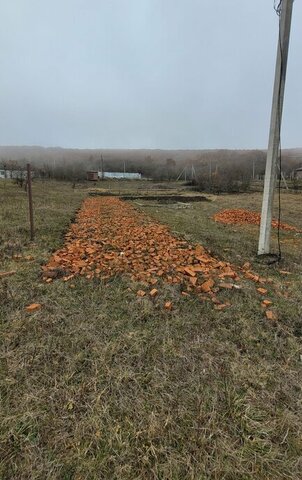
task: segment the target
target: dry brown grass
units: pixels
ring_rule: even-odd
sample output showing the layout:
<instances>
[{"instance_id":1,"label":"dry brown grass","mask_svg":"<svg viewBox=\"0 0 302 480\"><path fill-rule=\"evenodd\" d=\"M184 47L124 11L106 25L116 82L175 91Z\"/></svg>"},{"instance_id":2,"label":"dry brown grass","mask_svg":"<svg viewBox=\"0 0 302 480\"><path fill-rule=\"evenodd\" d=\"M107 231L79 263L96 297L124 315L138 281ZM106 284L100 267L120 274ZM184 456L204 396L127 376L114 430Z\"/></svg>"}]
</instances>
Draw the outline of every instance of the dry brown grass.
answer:
<instances>
[{"instance_id":1,"label":"dry brown grass","mask_svg":"<svg viewBox=\"0 0 302 480\"><path fill-rule=\"evenodd\" d=\"M300 245L301 239L289 233L281 234L286 258L281 268L291 271L292 275L282 276L277 266L271 267L256 262L255 249L256 227L239 229L215 224L210 218L215 211L235 205L256 209L260 200L259 196L219 197L213 202L178 210L168 207L146 209L180 234L201 242L219 256L240 263L250 259L260 272L273 278L270 294L278 310L279 320L275 325L267 321L259 309L259 299L254 288L246 288L238 293L231 309L223 312L214 311L209 302L201 303L196 297L182 298L176 288L162 285L162 294L154 301L135 298L139 285L118 277L106 285L99 281L89 282L84 279L75 279L72 285L59 281L47 286L40 281L40 265L61 242L70 220L86 192L79 189L74 192L68 184L35 184L34 186L36 211L37 237L35 245L28 242L23 218L26 214L26 197L16 186L10 185L0 191L2 203L1 258L3 269L17 268L17 274L7 279L0 289L1 342L0 376L1 394L1 455L0 478L4 480L54 479L157 479L298 480L301 475L301 253L291 240ZM291 196L288 201L289 213L285 220L301 227L301 216L293 212ZM35 256L33 261L17 262L11 259L11 250ZM28 315L24 307L33 301L41 303L43 309ZM173 298L173 312L163 310L164 301ZM225 299L230 299L232 292L224 292Z\"/></svg>"}]
</instances>

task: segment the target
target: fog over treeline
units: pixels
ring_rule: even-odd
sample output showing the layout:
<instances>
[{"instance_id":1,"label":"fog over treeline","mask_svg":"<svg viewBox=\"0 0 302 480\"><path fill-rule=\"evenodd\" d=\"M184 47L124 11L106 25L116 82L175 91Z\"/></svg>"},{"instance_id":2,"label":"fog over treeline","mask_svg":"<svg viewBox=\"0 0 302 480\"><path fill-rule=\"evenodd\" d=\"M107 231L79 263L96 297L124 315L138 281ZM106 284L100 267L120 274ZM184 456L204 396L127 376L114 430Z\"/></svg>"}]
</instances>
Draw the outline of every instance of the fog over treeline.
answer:
<instances>
[{"instance_id":1,"label":"fog over treeline","mask_svg":"<svg viewBox=\"0 0 302 480\"><path fill-rule=\"evenodd\" d=\"M208 171L217 172L227 170L239 172L248 177L252 175L256 177L264 175L266 154L265 150L146 150L142 149L132 150L102 149L69 149L59 148L1 146L0 151L0 167L10 169L23 168L26 163L30 162L38 174L48 178L55 178L65 180L82 180L86 178L86 172L90 170L101 171L101 158L103 158L104 171L118 171L139 172L145 177L159 180L176 179L183 169L187 167L188 177L193 166L198 177ZM302 149L289 149L282 152L282 169L285 175L289 176L293 170L302 165Z\"/></svg>"}]
</instances>

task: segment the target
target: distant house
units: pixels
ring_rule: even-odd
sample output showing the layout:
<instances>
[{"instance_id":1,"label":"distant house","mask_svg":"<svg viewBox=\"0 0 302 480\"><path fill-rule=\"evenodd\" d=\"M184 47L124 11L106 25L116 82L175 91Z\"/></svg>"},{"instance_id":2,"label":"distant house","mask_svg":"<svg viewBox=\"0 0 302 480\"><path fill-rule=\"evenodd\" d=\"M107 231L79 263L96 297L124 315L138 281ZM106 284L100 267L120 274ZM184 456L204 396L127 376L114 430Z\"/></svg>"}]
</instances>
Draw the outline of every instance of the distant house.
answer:
<instances>
[{"instance_id":1,"label":"distant house","mask_svg":"<svg viewBox=\"0 0 302 480\"><path fill-rule=\"evenodd\" d=\"M27 176L27 171L25 170L15 170L5 169L7 170L1 169L0 172L0 179L21 179L19 178L25 179Z\"/></svg>"},{"instance_id":2,"label":"distant house","mask_svg":"<svg viewBox=\"0 0 302 480\"><path fill-rule=\"evenodd\" d=\"M98 172L96 171L88 171L87 174L87 180L90 181L97 181L98 179Z\"/></svg>"},{"instance_id":3,"label":"distant house","mask_svg":"<svg viewBox=\"0 0 302 480\"><path fill-rule=\"evenodd\" d=\"M123 172L103 172L103 174L102 176L102 172L98 172L98 175L101 180L102 178L109 179L120 179L137 180L141 180L142 176L141 173Z\"/></svg>"},{"instance_id":4,"label":"distant house","mask_svg":"<svg viewBox=\"0 0 302 480\"><path fill-rule=\"evenodd\" d=\"M141 180L142 176L141 173L129 172L106 172L88 171L87 174L87 180L92 181L96 181L100 179L120 179L137 180Z\"/></svg>"},{"instance_id":5,"label":"distant house","mask_svg":"<svg viewBox=\"0 0 302 480\"><path fill-rule=\"evenodd\" d=\"M299 168L295 170L295 177L298 179L302 179L302 167Z\"/></svg>"}]
</instances>

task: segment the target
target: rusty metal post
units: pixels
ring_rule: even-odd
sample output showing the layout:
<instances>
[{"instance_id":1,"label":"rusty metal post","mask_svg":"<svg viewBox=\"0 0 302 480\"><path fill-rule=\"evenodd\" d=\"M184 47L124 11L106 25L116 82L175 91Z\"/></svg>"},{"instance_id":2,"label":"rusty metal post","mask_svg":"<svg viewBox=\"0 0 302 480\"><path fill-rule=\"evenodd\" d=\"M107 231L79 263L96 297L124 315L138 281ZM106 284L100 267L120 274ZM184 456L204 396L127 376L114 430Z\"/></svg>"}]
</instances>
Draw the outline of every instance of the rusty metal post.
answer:
<instances>
[{"instance_id":1,"label":"rusty metal post","mask_svg":"<svg viewBox=\"0 0 302 480\"><path fill-rule=\"evenodd\" d=\"M29 204L29 208L30 228L30 236L32 242L34 239L34 226L33 209L32 194L31 175L31 166L28 162L27 167L27 189Z\"/></svg>"}]
</instances>

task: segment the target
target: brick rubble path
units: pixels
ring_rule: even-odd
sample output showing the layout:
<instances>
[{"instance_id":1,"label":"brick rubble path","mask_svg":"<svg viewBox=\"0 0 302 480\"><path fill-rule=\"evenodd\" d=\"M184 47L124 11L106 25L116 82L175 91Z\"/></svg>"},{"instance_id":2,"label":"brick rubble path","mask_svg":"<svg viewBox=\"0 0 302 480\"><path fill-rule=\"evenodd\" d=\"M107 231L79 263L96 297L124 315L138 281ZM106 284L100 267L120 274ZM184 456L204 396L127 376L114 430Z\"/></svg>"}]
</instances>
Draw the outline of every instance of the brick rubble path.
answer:
<instances>
[{"instance_id":1,"label":"brick rubble path","mask_svg":"<svg viewBox=\"0 0 302 480\"><path fill-rule=\"evenodd\" d=\"M241 269L236 268L229 263L216 259L200 245L194 245L172 235L167 226L158 223L143 213L138 211L130 204L115 197L97 197L86 199L76 217L75 221L66 235L64 245L50 259L47 265L43 267L43 279L50 284L56 277L62 277L66 281L70 280L76 276L84 276L88 279L99 278L105 280L123 274L130 276L132 280L142 282L152 288L161 279L170 284L180 285L183 293L194 292L202 296L206 295L212 297L213 303L220 303L215 296L221 288L236 288L236 282L243 276L255 282L266 283L251 271L248 263Z\"/></svg>"}]
</instances>

